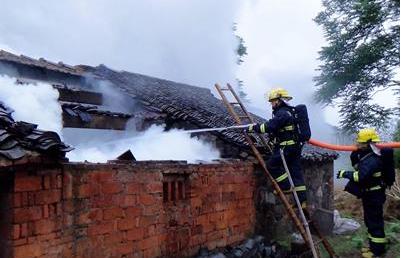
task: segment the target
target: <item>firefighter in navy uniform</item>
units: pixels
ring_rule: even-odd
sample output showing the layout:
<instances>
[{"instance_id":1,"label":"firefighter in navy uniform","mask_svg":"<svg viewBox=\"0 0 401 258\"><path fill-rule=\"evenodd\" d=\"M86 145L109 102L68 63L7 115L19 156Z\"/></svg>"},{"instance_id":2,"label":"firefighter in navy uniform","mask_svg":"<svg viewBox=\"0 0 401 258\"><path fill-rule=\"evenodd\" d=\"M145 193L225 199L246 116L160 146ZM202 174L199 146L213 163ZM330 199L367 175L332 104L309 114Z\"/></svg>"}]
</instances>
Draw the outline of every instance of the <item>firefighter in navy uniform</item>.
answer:
<instances>
[{"instance_id":1,"label":"firefighter in navy uniform","mask_svg":"<svg viewBox=\"0 0 401 258\"><path fill-rule=\"evenodd\" d=\"M357 144L358 150L351 153L351 162L356 171L348 171L342 170L338 171L337 178L345 178L350 180L344 189L362 200L364 216L364 221L369 233L369 248L362 248L362 257L368 258L379 257L385 253L385 248L386 240L384 230L383 209L383 205L386 199L385 190L385 186L383 183L382 159L378 154L374 143L381 141L374 128L367 128L359 131L357 137Z\"/></svg>"},{"instance_id":2,"label":"firefighter in navy uniform","mask_svg":"<svg viewBox=\"0 0 401 258\"><path fill-rule=\"evenodd\" d=\"M303 208L306 208L306 188L303 175L300 158L301 158L302 145L298 140L294 114L292 113L293 108L286 102L292 99L292 98L286 90L281 88L277 88L271 90L266 96L272 107L273 111L273 118L264 123L250 125L247 131L249 133L255 132L260 133L268 133L271 139L274 139L275 145L271 157L267 160L266 164L271 174L282 190L285 192L290 190L290 183L280 155L280 148L283 149L284 155L300 202Z\"/></svg>"}]
</instances>

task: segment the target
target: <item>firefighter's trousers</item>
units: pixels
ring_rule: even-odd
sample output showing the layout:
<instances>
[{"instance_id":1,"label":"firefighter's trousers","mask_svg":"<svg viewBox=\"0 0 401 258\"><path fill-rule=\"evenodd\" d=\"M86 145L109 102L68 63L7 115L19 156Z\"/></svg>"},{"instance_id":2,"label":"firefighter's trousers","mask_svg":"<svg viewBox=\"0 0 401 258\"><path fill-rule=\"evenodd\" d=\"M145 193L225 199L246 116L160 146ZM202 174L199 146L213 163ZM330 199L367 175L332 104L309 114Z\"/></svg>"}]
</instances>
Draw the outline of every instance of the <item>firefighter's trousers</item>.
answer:
<instances>
[{"instance_id":1,"label":"firefighter's trousers","mask_svg":"<svg viewBox=\"0 0 401 258\"><path fill-rule=\"evenodd\" d=\"M282 147L284 152L285 159L293 181L299 199L301 204L305 204L306 200L306 186L305 186L303 173L301 165L301 156L302 146L295 144L288 146ZM271 174L280 187L284 192L290 190L290 185L287 174L284 167L280 153L280 146L275 147L271 156L266 163L269 170Z\"/></svg>"},{"instance_id":2,"label":"firefighter's trousers","mask_svg":"<svg viewBox=\"0 0 401 258\"><path fill-rule=\"evenodd\" d=\"M375 255L379 256L385 252L385 247L386 241L384 229L383 209L383 205L386 199L385 192L384 188L379 190L363 192L362 200L364 216L364 221L369 233L369 241L370 249Z\"/></svg>"}]
</instances>

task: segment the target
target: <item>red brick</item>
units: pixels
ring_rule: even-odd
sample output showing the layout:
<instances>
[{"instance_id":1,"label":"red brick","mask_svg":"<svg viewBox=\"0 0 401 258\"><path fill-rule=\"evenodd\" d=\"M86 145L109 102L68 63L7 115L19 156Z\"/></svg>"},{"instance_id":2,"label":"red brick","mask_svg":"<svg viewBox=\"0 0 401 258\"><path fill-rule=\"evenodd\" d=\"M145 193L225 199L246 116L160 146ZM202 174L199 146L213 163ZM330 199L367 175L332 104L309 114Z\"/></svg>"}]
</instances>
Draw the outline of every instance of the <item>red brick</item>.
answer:
<instances>
[{"instance_id":1,"label":"red brick","mask_svg":"<svg viewBox=\"0 0 401 258\"><path fill-rule=\"evenodd\" d=\"M156 200L154 196L147 194L141 194L143 195L139 195L139 203L143 204L144 205L148 206L152 205L156 203Z\"/></svg>"},{"instance_id":2,"label":"red brick","mask_svg":"<svg viewBox=\"0 0 401 258\"><path fill-rule=\"evenodd\" d=\"M61 201L61 190L49 190L47 191L41 191L37 193L36 192L35 200L35 204L43 205L44 204L49 204Z\"/></svg>"},{"instance_id":3,"label":"red brick","mask_svg":"<svg viewBox=\"0 0 401 258\"><path fill-rule=\"evenodd\" d=\"M210 241L219 239L223 238L223 233L224 235L223 231L214 231L207 234L207 241Z\"/></svg>"},{"instance_id":4,"label":"red brick","mask_svg":"<svg viewBox=\"0 0 401 258\"><path fill-rule=\"evenodd\" d=\"M160 257L161 253L160 247L153 247L155 248L144 250L143 253L143 258L147 258Z\"/></svg>"},{"instance_id":5,"label":"red brick","mask_svg":"<svg viewBox=\"0 0 401 258\"><path fill-rule=\"evenodd\" d=\"M194 207L201 206L202 204L202 199L200 198L191 198L190 201L192 207Z\"/></svg>"},{"instance_id":6,"label":"red brick","mask_svg":"<svg viewBox=\"0 0 401 258\"><path fill-rule=\"evenodd\" d=\"M128 219L122 219L118 221L118 229L121 230L126 230L131 229L135 227L136 221L134 219L130 218Z\"/></svg>"},{"instance_id":7,"label":"red brick","mask_svg":"<svg viewBox=\"0 0 401 258\"><path fill-rule=\"evenodd\" d=\"M35 205L35 196L36 192L28 192L28 205L31 206Z\"/></svg>"},{"instance_id":8,"label":"red brick","mask_svg":"<svg viewBox=\"0 0 401 258\"><path fill-rule=\"evenodd\" d=\"M115 233L109 234L105 236L104 242L114 244L123 242L123 234L120 232Z\"/></svg>"},{"instance_id":9,"label":"red brick","mask_svg":"<svg viewBox=\"0 0 401 258\"><path fill-rule=\"evenodd\" d=\"M27 223L22 223L24 224L20 224L21 236L22 237L27 237L28 235L28 227Z\"/></svg>"},{"instance_id":10,"label":"red brick","mask_svg":"<svg viewBox=\"0 0 401 258\"><path fill-rule=\"evenodd\" d=\"M122 185L121 183L115 182L106 182L101 185L102 191L102 193L107 194L113 194L121 192L123 190Z\"/></svg>"},{"instance_id":11,"label":"red brick","mask_svg":"<svg viewBox=\"0 0 401 258\"><path fill-rule=\"evenodd\" d=\"M50 175L51 179L51 188L56 189L58 186L58 175L59 177L58 173L53 173Z\"/></svg>"},{"instance_id":12,"label":"red brick","mask_svg":"<svg viewBox=\"0 0 401 258\"><path fill-rule=\"evenodd\" d=\"M128 230L126 233L126 239L130 241L134 240L138 240L143 239L144 235L144 229L142 228L133 228L135 229Z\"/></svg>"},{"instance_id":13,"label":"red brick","mask_svg":"<svg viewBox=\"0 0 401 258\"><path fill-rule=\"evenodd\" d=\"M22 192L21 194L21 198L22 206L27 206L28 204L28 192Z\"/></svg>"},{"instance_id":14,"label":"red brick","mask_svg":"<svg viewBox=\"0 0 401 258\"><path fill-rule=\"evenodd\" d=\"M55 228L55 223L51 220L37 220L39 221L35 221L35 234L37 235L41 235L51 233Z\"/></svg>"},{"instance_id":15,"label":"red brick","mask_svg":"<svg viewBox=\"0 0 401 258\"><path fill-rule=\"evenodd\" d=\"M82 212L84 213L79 214L77 224L88 224L94 221L102 221L103 217L103 213L102 210L98 209L94 209L96 210L91 210L87 212Z\"/></svg>"},{"instance_id":16,"label":"red brick","mask_svg":"<svg viewBox=\"0 0 401 258\"><path fill-rule=\"evenodd\" d=\"M136 217L140 215L142 215L142 208L137 206L135 207L129 207L125 210L126 218L132 218Z\"/></svg>"},{"instance_id":17,"label":"red brick","mask_svg":"<svg viewBox=\"0 0 401 258\"><path fill-rule=\"evenodd\" d=\"M96 178L99 182L103 182L110 181L112 180L113 176L114 173L109 171L104 171L106 172L99 172L95 174Z\"/></svg>"},{"instance_id":18,"label":"red brick","mask_svg":"<svg viewBox=\"0 0 401 258\"><path fill-rule=\"evenodd\" d=\"M31 245L26 245L18 246L14 248L14 258L28 258L40 256L42 253L42 251L40 245L36 244L29 244Z\"/></svg>"},{"instance_id":19,"label":"red brick","mask_svg":"<svg viewBox=\"0 0 401 258\"><path fill-rule=\"evenodd\" d=\"M28 241L27 242L27 238L21 238L13 241L13 246L17 246L26 245Z\"/></svg>"},{"instance_id":20,"label":"red brick","mask_svg":"<svg viewBox=\"0 0 401 258\"><path fill-rule=\"evenodd\" d=\"M18 224L14 224L13 226L12 239L14 240L20 238L20 225Z\"/></svg>"},{"instance_id":21,"label":"red brick","mask_svg":"<svg viewBox=\"0 0 401 258\"><path fill-rule=\"evenodd\" d=\"M51 185L51 183L50 176L43 176L43 189L48 190L46 189L50 189Z\"/></svg>"},{"instance_id":22,"label":"red brick","mask_svg":"<svg viewBox=\"0 0 401 258\"><path fill-rule=\"evenodd\" d=\"M88 230L88 235L91 236L97 235L101 235L112 232L114 228L114 224L111 222L107 223L99 224L95 224L89 225Z\"/></svg>"},{"instance_id":23,"label":"red brick","mask_svg":"<svg viewBox=\"0 0 401 258\"><path fill-rule=\"evenodd\" d=\"M119 197L119 201L120 207L128 207L135 206L137 203L137 196L135 195L123 195Z\"/></svg>"},{"instance_id":24,"label":"red brick","mask_svg":"<svg viewBox=\"0 0 401 258\"><path fill-rule=\"evenodd\" d=\"M44 205L43 206L43 218L48 218L49 216L49 209L47 204L46 204Z\"/></svg>"},{"instance_id":25,"label":"red brick","mask_svg":"<svg viewBox=\"0 0 401 258\"><path fill-rule=\"evenodd\" d=\"M196 225L200 225L199 224L203 225L209 223L209 219L207 214L206 214L196 217L195 222Z\"/></svg>"},{"instance_id":26,"label":"red brick","mask_svg":"<svg viewBox=\"0 0 401 258\"><path fill-rule=\"evenodd\" d=\"M148 215L152 215L160 213L160 211L161 207L156 205L151 205L153 206L144 206L143 209L143 215L147 216ZM186 215L183 214L183 215L179 217L182 217Z\"/></svg>"},{"instance_id":27,"label":"red brick","mask_svg":"<svg viewBox=\"0 0 401 258\"><path fill-rule=\"evenodd\" d=\"M17 223L22 223L30 221L39 220L42 216L42 207L40 206L32 206L34 207L16 208L14 210L14 222Z\"/></svg>"},{"instance_id":28,"label":"red brick","mask_svg":"<svg viewBox=\"0 0 401 258\"><path fill-rule=\"evenodd\" d=\"M109 194L101 196L96 196L93 198L91 198L93 207L103 208L105 207L114 206L115 204L113 201L113 196Z\"/></svg>"},{"instance_id":29,"label":"red brick","mask_svg":"<svg viewBox=\"0 0 401 258\"><path fill-rule=\"evenodd\" d=\"M129 195L130 194L140 193L142 189L142 187L140 183L127 183L126 186L126 191Z\"/></svg>"},{"instance_id":30,"label":"red brick","mask_svg":"<svg viewBox=\"0 0 401 258\"><path fill-rule=\"evenodd\" d=\"M132 253L134 248L134 243L130 242L128 243L119 243L116 247L116 249L117 253L121 255L128 254Z\"/></svg>"},{"instance_id":31,"label":"red brick","mask_svg":"<svg viewBox=\"0 0 401 258\"><path fill-rule=\"evenodd\" d=\"M63 185L62 181L62 177L63 179L62 175L57 175L57 179L56 177L57 181L57 186L56 184L57 188L62 188Z\"/></svg>"},{"instance_id":32,"label":"red brick","mask_svg":"<svg viewBox=\"0 0 401 258\"><path fill-rule=\"evenodd\" d=\"M103 212L103 218L106 220L111 220L116 218L120 218L124 216L124 213L122 208L114 207L116 208L106 209Z\"/></svg>"},{"instance_id":33,"label":"red brick","mask_svg":"<svg viewBox=\"0 0 401 258\"><path fill-rule=\"evenodd\" d=\"M35 191L40 190L41 190L42 185L41 184L41 177L37 176L38 177L33 176L25 177L18 177L18 175L15 179L15 192Z\"/></svg>"},{"instance_id":34,"label":"red brick","mask_svg":"<svg viewBox=\"0 0 401 258\"><path fill-rule=\"evenodd\" d=\"M222 212L215 212L217 213L213 213L209 215L209 221L214 222L220 221L224 219L224 213Z\"/></svg>"},{"instance_id":35,"label":"red brick","mask_svg":"<svg viewBox=\"0 0 401 258\"><path fill-rule=\"evenodd\" d=\"M55 240L57 238L57 234L55 233L51 233L47 234L38 236L38 240L39 242L51 240Z\"/></svg>"},{"instance_id":36,"label":"red brick","mask_svg":"<svg viewBox=\"0 0 401 258\"><path fill-rule=\"evenodd\" d=\"M22 193L14 193L13 196L13 207L21 207L22 205Z\"/></svg>"},{"instance_id":37,"label":"red brick","mask_svg":"<svg viewBox=\"0 0 401 258\"><path fill-rule=\"evenodd\" d=\"M150 249L151 248L155 248L159 246L159 244L158 240L159 240L158 236L155 236L151 237L144 239L139 242L139 245L142 250Z\"/></svg>"},{"instance_id":38,"label":"red brick","mask_svg":"<svg viewBox=\"0 0 401 258\"><path fill-rule=\"evenodd\" d=\"M158 223L157 222L157 216L141 216L139 219L139 224L144 227L146 227L150 225Z\"/></svg>"},{"instance_id":39,"label":"red brick","mask_svg":"<svg viewBox=\"0 0 401 258\"><path fill-rule=\"evenodd\" d=\"M62 203L57 203L56 206L56 214L58 215L62 215L63 213Z\"/></svg>"},{"instance_id":40,"label":"red brick","mask_svg":"<svg viewBox=\"0 0 401 258\"><path fill-rule=\"evenodd\" d=\"M202 225L195 225L197 226L192 226L191 229L191 234L192 236L202 234L203 229Z\"/></svg>"},{"instance_id":41,"label":"red brick","mask_svg":"<svg viewBox=\"0 0 401 258\"><path fill-rule=\"evenodd\" d=\"M72 186L72 175L70 173L66 172L65 174L64 172L63 185L63 198L66 199L71 199L73 197Z\"/></svg>"},{"instance_id":42,"label":"red brick","mask_svg":"<svg viewBox=\"0 0 401 258\"><path fill-rule=\"evenodd\" d=\"M145 192L152 193L161 193L163 190L163 186L162 182L158 182L160 183L152 183L146 184L146 187L145 185L147 191Z\"/></svg>"},{"instance_id":43,"label":"red brick","mask_svg":"<svg viewBox=\"0 0 401 258\"><path fill-rule=\"evenodd\" d=\"M89 184L83 184L78 187L78 191L77 198L87 198L93 194L91 185Z\"/></svg>"}]
</instances>

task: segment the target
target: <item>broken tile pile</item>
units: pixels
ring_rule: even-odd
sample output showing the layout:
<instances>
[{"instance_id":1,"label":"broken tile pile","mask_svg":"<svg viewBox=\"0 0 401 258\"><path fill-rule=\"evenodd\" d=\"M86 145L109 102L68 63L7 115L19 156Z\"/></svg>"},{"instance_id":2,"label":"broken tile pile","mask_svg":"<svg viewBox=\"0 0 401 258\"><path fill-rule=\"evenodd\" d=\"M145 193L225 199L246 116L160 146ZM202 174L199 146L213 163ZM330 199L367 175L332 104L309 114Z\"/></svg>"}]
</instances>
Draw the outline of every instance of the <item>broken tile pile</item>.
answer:
<instances>
[{"instance_id":1,"label":"broken tile pile","mask_svg":"<svg viewBox=\"0 0 401 258\"><path fill-rule=\"evenodd\" d=\"M223 249L219 251L215 250L210 252L207 248L200 248L198 255L194 258L255 258L253 257L262 258L273 258L288 257L287 252L283 249L275 242L270 243L266 243L264 236L256 236L256 237L248 239L241 244L235 247L228 246Z\"/></svg>"},{"instance_id":2,"label":"broken tile pile","mask_svg":"<svg viewBox=\"0 0 401 258\"><path fill-rule=\"evenodd\" d=\"M65 153L73 149L69 146L63 143L57 133L50 131L37 130L37 125L21 121L15 122L11 115L13 110L4 105L4 103L0 102L0 156L10 160L17 160L25 156L30 151L38 152L38 153L56 158L61 158L65 157Z\"/></svg>"},{"instance_id":3,"label":"broken tile pile","mask_svg":"<svg viewBox=\"0 0 401 258\"><path fill-rule=\"evenodd\" d=\"M69 115L73 117L79 117L82 122L86 122L87 123L91 122L92 118L92 115L101 115L117 117L126 118L130 118L131 116L132 115L121 113L113 112L101 110L96 106L92 105L72 103L68 103L64 102L63 104L62 102L62 109Z\"/></svg>"}]
</instances>

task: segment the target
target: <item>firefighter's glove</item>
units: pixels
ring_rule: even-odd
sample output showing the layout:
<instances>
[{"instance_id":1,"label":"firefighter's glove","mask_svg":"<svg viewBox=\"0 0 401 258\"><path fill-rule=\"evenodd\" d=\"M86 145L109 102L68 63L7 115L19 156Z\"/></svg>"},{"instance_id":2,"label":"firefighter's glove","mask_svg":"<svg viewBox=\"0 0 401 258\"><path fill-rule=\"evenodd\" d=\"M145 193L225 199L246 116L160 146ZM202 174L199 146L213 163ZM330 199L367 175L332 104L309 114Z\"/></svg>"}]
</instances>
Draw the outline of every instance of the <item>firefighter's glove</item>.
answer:
<instances>
[{"instance_id":1,"label":"firefighter's glove","mask_svg":"<svg viewBox=\"0 0 401 258\"><path fill-rule=\"evenodd\" d=\"M350 171L340 170L337 173L337 177L338 179L343 178L351 179L353 175L353 172Z\"/></svg>"},{"instance_id":2,"label":"firefighter's glove","mask_svg":"<svg viewBox=\"0 0 401 258\"><path fill-rule=\"evenodd\" d=\"M256 124L250 124L245 130L246 133L254 133L255 131Z\"/></svg>"}]
</instances>

